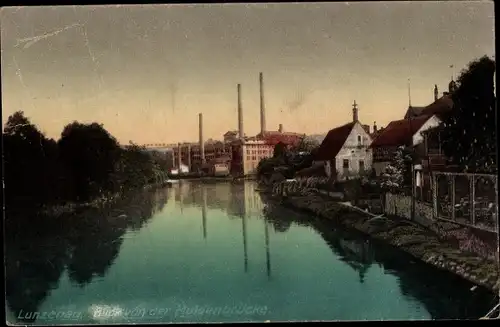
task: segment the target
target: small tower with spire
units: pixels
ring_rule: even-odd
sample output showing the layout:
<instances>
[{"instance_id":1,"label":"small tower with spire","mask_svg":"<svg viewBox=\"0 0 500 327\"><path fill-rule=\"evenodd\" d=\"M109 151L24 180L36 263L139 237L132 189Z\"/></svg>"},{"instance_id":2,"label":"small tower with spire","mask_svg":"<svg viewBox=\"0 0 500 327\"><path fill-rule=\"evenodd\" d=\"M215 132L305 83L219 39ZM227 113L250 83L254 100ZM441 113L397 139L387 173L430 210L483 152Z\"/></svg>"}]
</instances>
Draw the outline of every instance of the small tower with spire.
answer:
<instances>
[{"instance_id":1,"label":"small tower with spire","mask_svg":"<svg viewBox=\"0 0 500 327\"><path fill-rule=\"evenodd\" d=\"M358 116L358 109L356 101L354 99L352 113L353 122L357 122L359 121Z\"/></svg>"},{"instance_id":2,"label":"small tower with spire","mask_svg":"<svg viewBox=\"0 0 500 327\"><path fill-rule=\"evenodd\" d=\"M438 94L438 89L437 85L435 85L434 90L434 101L437 101L438 100L438 96L439 92Z\"/></svg>"}]
</instances>

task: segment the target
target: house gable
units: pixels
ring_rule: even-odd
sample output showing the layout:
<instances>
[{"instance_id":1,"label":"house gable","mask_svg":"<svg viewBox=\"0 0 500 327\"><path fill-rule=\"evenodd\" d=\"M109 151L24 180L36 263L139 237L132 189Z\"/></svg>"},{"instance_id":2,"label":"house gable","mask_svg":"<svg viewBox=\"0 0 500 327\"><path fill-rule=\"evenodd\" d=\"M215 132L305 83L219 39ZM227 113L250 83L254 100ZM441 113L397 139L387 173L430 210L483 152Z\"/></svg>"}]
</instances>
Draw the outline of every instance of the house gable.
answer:
<instances>
[{"instance_id":1,"label":"house gable","mask_svg":"<svg viewBox=\"0 0 500 327\"><path fill-rule=\"evenodd\" d=\"M356 123L349 134L335 158L335 166L339 178L343 179L346 171L344 167L344 161L348 161L348 166L347 170L349 175L357 175L363 168L366 172L371 169L372 161L372 152L370 148L372 140L370 135L361 124ZM362 163L365 167L360 167Z\"/></svg>"},{"instance_id":2,"label":"house gable","mask_svg":"<svg viewBox=\"0 0 500 327\"><path fill-rule=\"evenodd\" d=\"M435 115L433 115L427 120L425 122L417 131L412 137L412 141L414 146L420 144L424 141L424 137L423 132L436 127L440 125L441 124L441 120Z\"/></svg>"},{"instance_id":3,"label":"house gable","mask_svg":"<svg viewBox=\"0 0 500 327\"><path fill-rule=\"evenodd\" d=\"M351 153L353 149L366 148L370 146L372 141L371 137L366 131L361 124L357 123L353 126L351 131L345 140L338 154L336 155L342 155Z\"/></svg>"}]
</instances>

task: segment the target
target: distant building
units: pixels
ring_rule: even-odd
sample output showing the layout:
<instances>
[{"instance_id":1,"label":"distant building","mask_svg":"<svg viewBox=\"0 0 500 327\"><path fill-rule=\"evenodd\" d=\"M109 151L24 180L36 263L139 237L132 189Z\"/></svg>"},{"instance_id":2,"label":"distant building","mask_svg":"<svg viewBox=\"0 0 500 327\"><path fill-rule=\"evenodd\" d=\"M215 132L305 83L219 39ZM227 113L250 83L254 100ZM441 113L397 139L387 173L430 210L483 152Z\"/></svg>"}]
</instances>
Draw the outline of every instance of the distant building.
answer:
<instances>
[{"instance_id":1,"label":"distant building","mask_svg":"<svg viewBox=\"0 0 500 327\"><path fill-rule=\"evenodd\" d=\"M217 176L228 176L230 173L231 157L227 155L226 156L222 156L217 158L212 159L208 164L208 172L210 175Z\"/></svg>"},{"instance_id":2,"label":"distant building","mask_svg":"<svg viewBox=\"0 0 500 327\"><path fill-rule=\"evenodd\" d=\"M225 143L230 143L236 141L238 139L238 135L239 135L238 131L228 131L223 135L223 139Z\"/></svg>"},{"instance_id":3,"label":"distant building","mask_svg":"<svg viewBox=\"0 0 500 327\"><path fill-rule=\"evenodd\" d=\"M197 143L183 143L173 148L173 161L178 167L179 156L179 152L181 157L181 162L187 165L191 171L198 171L202 169L202 162L200 145ZM207 141L204 145L204 151L205 163L208 163L214 159L227 156L232 157L231 144L218 141Z\"/></svg>"},{"instance_id":4,"label":"distant building","mask_svg":"<svg viewBox=\"0 0 500 327\"><path fill-rule=\"evenodd\" d=\"M372 140L365 126L360 123L358 119L358 110L356 102L353 103L353 121L346 124L330 130L318 149L314 157L315 162L314 166L323 165L327 176L334 177L338 180L342 180L351 177L355 177L370 171L372 163L372 153L369 147Z\"/></svg>"},{"instance_id":5,"label":"distant building","mask_svg":"<svg viewBox=\"0 0 500 327\"><path fill-rule=\"evenodd\" d=\"M172 168L170 172L173 175L185 174L189 173L189 167L187 165L181 164L180 167Z\"/></svg>"},{"instance_id":6,"label":"distant building","mask_svg":"<svg viewBox=\"0 0 500 327\"><path fill-rule=\"evenodd\" d=\"M253 137L248 137L243 140L237 140L232 143L232 174L236 174L251 175L256 173L257 166L262 159L268 158L273 156L275 145L281 142L288 147L295 146L299 144L304 136L304 134L283 131L283 126L280 124L278 131L268 131L262 132Z\"/></svg>"}]
</instances>

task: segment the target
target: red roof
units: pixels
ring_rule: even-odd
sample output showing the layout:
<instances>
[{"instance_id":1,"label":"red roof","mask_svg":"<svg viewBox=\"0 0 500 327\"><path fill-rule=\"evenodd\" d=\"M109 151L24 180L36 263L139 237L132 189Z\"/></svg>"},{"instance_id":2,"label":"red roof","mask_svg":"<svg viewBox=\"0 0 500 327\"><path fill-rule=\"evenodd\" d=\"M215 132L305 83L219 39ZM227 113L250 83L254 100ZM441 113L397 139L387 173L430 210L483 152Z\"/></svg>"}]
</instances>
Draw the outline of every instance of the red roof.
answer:
<instances>
[{"instance_id":1,"label":"red roof","mask_svg":"<svg viewBox=\"0 0 500 327\"><path fill-rule=\"evenodd\" d=\"M305 135L303 134L291 132L270 131L265 131L264 133L259 133L257 136L257 137L264 138L272 136L280 135L287 136L299 136L301 137Z\"/></svg>"},{"instance_id":2,"label":"red roof","mask_svg":"<svg viewBox=\"0 0 500 327\"><path fill-rule=\"evenodd\" d=\"M256 139L264 140L266 144L273 145L273 146L281 142L282 143L293 146L299 144L301 140L304 135L303 134L288 132L270 131L266 131L265 133L259 133L256 137Z\"/></svg>"},{"instance_id":3,"label":"red roof","mask_svg":"<svg viewBox=\"0 0 500 327\"><path fill-rule=\"evenodd\" d=\"M453 107L453 101L451 97L451 95L445 95L435 101L431 104L425 107L422 111L421 115L441 115L439 114L447 113L451 111Z\"/></svg>"},{"instance_id":4,"label":"red roof","mask_svg":"<svg viewBox=\"0 0 500 327\"><path fill-rule=\"evenodd\" d=\"M341 126L334 129L330 130L324 139L317 151L315 158L316 161L332 160L336 157L338 153L341 149L352 130L355 124L353 121L349 123Z\"/></svg>"},{"instance_id":5,"label":"red roof","mask_svg":"<svg viewBox=\"0 0 500 327\"><path fill-rule=\"evenodd\" d=\"M405 145L411 143L413 135L418 131L431 116L432 115L425 115L410 119L404 119L391 122L375 139L369 147L377 147L394 146Z\"/></svg>"}]
</instances>

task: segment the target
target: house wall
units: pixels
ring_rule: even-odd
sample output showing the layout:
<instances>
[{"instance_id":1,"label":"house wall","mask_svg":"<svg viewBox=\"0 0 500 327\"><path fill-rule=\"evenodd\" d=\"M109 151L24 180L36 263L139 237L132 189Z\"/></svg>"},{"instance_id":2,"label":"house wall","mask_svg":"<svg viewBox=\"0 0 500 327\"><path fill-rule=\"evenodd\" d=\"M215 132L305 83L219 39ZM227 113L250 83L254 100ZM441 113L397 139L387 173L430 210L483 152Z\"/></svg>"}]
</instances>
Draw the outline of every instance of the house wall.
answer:
<instances>
[{"instance_id":1,"label":"house wall","mask_svg":"<svg viewBox=\"0 0 500 327\"><path fill-rule=\"evenodd\" d=\"M434 115L434 116L430 117L421 127L413 136L413 145L416 145L424 142L424 136L422 133L425 131L438 126L440 125L441 121L438 117Z\"/></svg>"},{"instance_id":2,"label":"house wall","mask_svg":"<svg viewBox=\"0 0 500 327\"><path fill-rule=\"evenodd\" d=\"M248 175L255 174L258 164L262 159L272 157L274 148L273 146L265 144L264 142L249 143L242 144L242 150L243 174Z\"/></svg>"},{"instance_id":3,"label":"house wall","mask_svg":"<svg viewBox=\"0 0 500 327\"><path fill-rule=\"evenodd\" d=\"M357 123L353 128L344 145L337 155L335 161L335 165L337 172L337 179L342 180L347 177L354 177L359 176L360 170L360 160L364 161L365 172L370 172L372 165L372 151L369 147L372 141L370 136L363 128L361 124ZM343 169L343 163L344 159L349 160L349 167L347 171ZM361 136L361 145L358 145L358 136Z\"/></svg>"}]
</instances>

